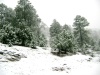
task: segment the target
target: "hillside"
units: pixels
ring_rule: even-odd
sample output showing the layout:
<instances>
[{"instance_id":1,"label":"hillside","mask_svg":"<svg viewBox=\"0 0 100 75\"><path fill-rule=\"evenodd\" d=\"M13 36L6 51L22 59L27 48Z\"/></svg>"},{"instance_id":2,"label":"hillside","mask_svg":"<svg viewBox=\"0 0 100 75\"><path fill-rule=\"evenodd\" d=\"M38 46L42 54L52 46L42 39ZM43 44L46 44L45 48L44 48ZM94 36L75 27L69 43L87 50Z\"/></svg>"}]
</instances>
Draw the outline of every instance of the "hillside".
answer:
<instances>
[{"instance_id":1,"label":"hillside","mask_svg":"<svg viewBox=\"0 0 100 75\"><path fill-rule=\"evenodd\" d=\"M20 59L21 60L15 61L11 61L4 59L4 57L5 55L0 54L0 75L49 75L47 74L52 75L100 75L100 56L98 55L94 57L91 57L87 55L83 55L79 53L75 55L72 56L60 57L55 56L50 53L50 48L46 48L46 50L42 49L41 47L37 47L37 49L33 49L26 47L18 46L8 47L7 45L1 44L0 45L0 52L4 50L10 51L11 52L15 52L21 54L22 52L25 57Z\"/></svg>"}]
</instances>

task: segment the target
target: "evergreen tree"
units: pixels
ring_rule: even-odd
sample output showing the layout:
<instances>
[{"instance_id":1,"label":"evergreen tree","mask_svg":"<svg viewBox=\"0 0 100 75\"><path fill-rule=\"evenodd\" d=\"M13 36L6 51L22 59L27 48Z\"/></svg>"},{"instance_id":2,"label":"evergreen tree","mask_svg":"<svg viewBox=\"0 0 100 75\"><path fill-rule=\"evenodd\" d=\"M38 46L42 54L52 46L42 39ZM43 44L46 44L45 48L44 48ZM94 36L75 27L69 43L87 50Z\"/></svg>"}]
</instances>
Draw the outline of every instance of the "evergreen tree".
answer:
<instances>
[{"instance_id":1,"label":"evergreen tree","mask_svg":"<svg viewBox=\"0 0 100 75\"><path fill-rule=\"evenodd\" d=\"M88 19L84 19L86 18L79 16L81 15L77 15L75 19L74 18L75 22L73 23L74 31L74 36L76 40L77 45L78 43L79 48L83 49L83 47L86 43L87 44L88 39L89 41L88 33L85 28L85 27L89 25L88 21L86 20Z\"/></svg>"},{"instance_id":2,"label":"evergreen tree","mask_svg":"<svg viewBox=\"0 0 100 75\"><path fill-rule=\"evenodd\" d=\"M13 44L25 46L30 46L34 48L35 48L36 45L41 46L45 46L46 44L46 40L45 36L41 33L40 28L40 24L41 20L40 19L36 13L36 11L29 1L27 0L19 0L18 3L18 4L15 9L16 10L12 10L12 9L7 7L6 5L2 4L0 4L0 36L1 36L0 40L2 43L9 44Z\"/></svg>"},{"instance_id":3,"label":"evergreen tree","mask_svg":"<svg viewBox=\"0 0 100 75\"><path fill-rule=\"evenodd\" d=\"M64 31L64 29L68 31L69 32L71 32L71 27L69 25L65 24L62 28Z\"/></svg>"},{"instance_id":4,"label":"evergreen tree","mask_svg":"<svg viewBox=\"0 0 100 75\"><path fill-rule=\"evenodd\" d=\"M51 43L51 47L54 49L58 49L59 52L57 53L61 54L62 50L66 55L66 52L73 52L74 43L73 42L73 36L71 35L72 34L67 31L68 30L63 29L65 30L62 30L62 32L56 36L52 37Z\"/></svg>"},{"instance_id":5,"label":"evergreen tree","mask_svg":"<svg viewBox=\"0 0 100 75\"><path fill-rule=\"evenodd\" d=\"M14 17L15 19L15 12L10 8L9 8L4 4L0 4L0 28L1 30L4 25L8 25L8 24L12 23L13 19Z\"/></svg>"},{"instance_id":6,"label":"evergreen tree","mask_svg":"<svg viewBox=\"0 0 100 75\"><path fill-rule=\"evenodd\" d=\"M10 7L9 9L5 4L0 4L0 42L7 44L9 44L14 43L14 42L16 38L16 37L13 26L12 25L13 19L15 18L15 14L14 9L13 11Z\"/></svg>"},{"instance_id":7,"label":"evergreen tree","mask_svg":"<svg viewBox=\"0 0 100 75\"><path fill-rule=\"evenodd\" d=\"M54 18L52 25L51 23L50 32L50 36L53 37L57 35L61 32L61 24L60 26L59 22L57 22Z\"/></svg>"},{"instance_id":8,"label":"evergreen tree","mask_svg":"<svg viewBox=\"0 0 100 75\"><path fill-rule=\"evenodd\" d=\"M5 26L7 25L3 26L3 27L0 31L1 41L2 43L12 45L13 43L14 45L17 37L14 29L9 23L9 25Z\"/></svg>"},{"instance_id":9,"label":"evergreen tree","mask_svg":"<svg viewBox=\"0 0 100 75\"><path fill-rule=\"evenodd\" d=\"M40 19L39 20L37 13L36 15L36 10L34 8L28 0L20 0L18 3L17 7L15 9L16 13L15 26L20 29L19 32L20 30L20 35L24 36L23 37L22 39L22 37L18 35L18 38L21 39L22 43L22 45L25 45L26 41L30 39L30 41L31 39L30 44L32 41L34 41L35 45L37 45L35 44L39 45L39 38L40 34L39 23L41 22ZM31 32L30 33L30 36L29 34L25 34L24 31L27 33ZM33 37L34 39L36 36L36 39L35 40L32 40ZM27 39L26 35L29 36ZM28 31L25 30L26 28L27 30ZM24 34L21 33L22 31L23 33Z\"/></svg>"}]
</instances>

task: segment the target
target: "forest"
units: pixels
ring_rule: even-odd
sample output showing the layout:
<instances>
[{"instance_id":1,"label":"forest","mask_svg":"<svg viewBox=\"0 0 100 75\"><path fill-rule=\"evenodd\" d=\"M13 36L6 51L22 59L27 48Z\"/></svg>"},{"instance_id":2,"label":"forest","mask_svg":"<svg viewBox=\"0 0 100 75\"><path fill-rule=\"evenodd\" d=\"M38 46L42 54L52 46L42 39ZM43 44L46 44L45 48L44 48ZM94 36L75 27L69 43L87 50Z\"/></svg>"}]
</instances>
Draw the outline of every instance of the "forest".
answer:
<instances>
[{"instance_id":1,"label":"forest","mask_svg":"<svg viewBox=\"0 0 100 75\"><path fill-rule=\"evenodd\" d=\"M55 18L49 27L45 27L47 26L41 19L38 15L36 10L33 5L32 5L30 1L26 0L19 0L17 6L13 9L6 6L5 4L1 3L0 6L0 42L4 44L8 44L10 46L16 45L21 46L30 47L34 49L37 47L35 46L46 47L50 46L52 49L52 53L55 52L57 52L57 55L71 53L75 54L77 52L82 52L84 54L88 53L88 51L89 49L94 50L100 50L100 37L98 33L100 32L98 29L98 31L87 28L91 23L89 22L88 21L85 17L80 15L76 15L74 19L73 25L69 26L71 25L64 24L66 25L61 25Z\"/></svg>"}]
</instances>

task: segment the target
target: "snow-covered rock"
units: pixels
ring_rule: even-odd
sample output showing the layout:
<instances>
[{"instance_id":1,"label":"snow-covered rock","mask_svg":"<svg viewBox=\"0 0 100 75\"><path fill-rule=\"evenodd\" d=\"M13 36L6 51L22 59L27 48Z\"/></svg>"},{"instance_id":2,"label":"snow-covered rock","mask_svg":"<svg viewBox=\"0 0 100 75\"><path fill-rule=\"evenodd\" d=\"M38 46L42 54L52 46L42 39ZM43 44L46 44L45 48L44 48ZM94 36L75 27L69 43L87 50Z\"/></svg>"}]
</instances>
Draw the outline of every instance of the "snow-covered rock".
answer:
<instances>
[{"instance_id":1,"label":"snow-covered rock","mask_svg":"<svg viewBox=\"0 0 100 75\"><path fill-rule=\"evenodd\" d=\"M4 62L9 62L6 60L13 61L18 61L22 58L26 58L26 56L24 54L13 48L3 44L0 44L0 59L1 57L0 61L2 62L6 61Z\"/></svg>"}]
</instances>

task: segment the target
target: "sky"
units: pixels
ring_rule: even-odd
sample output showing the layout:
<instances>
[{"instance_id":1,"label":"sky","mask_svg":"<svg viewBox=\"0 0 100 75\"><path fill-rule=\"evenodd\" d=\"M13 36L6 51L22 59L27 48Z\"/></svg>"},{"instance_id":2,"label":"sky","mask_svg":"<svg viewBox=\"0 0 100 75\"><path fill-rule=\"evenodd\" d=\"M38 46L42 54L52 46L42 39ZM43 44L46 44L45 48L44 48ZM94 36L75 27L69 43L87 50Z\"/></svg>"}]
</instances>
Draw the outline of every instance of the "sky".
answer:
<instances>
[{"instance_id":1,"label":"sky","mask_svg":"<svg viewBox=\"0 0 100 75\"><path fill-rule=\"evenodd\" d=\"M76 16L77 15L81 15L81 16L86 18L90 24L89 23L89 28L93 28L100 29L100 20L99 22L100 18L100 0L29 0L32 4L36 10L37 12L37 13L44 23L49 26L52 24L53 20L54 19L55 19L62 25L66 24L71 25L73 25L74 19ZM9 7L13 8L14 9L16 7L18 0L0 0L0 3L4 3L5 4Z\"/></svg>"}]
</instances>

